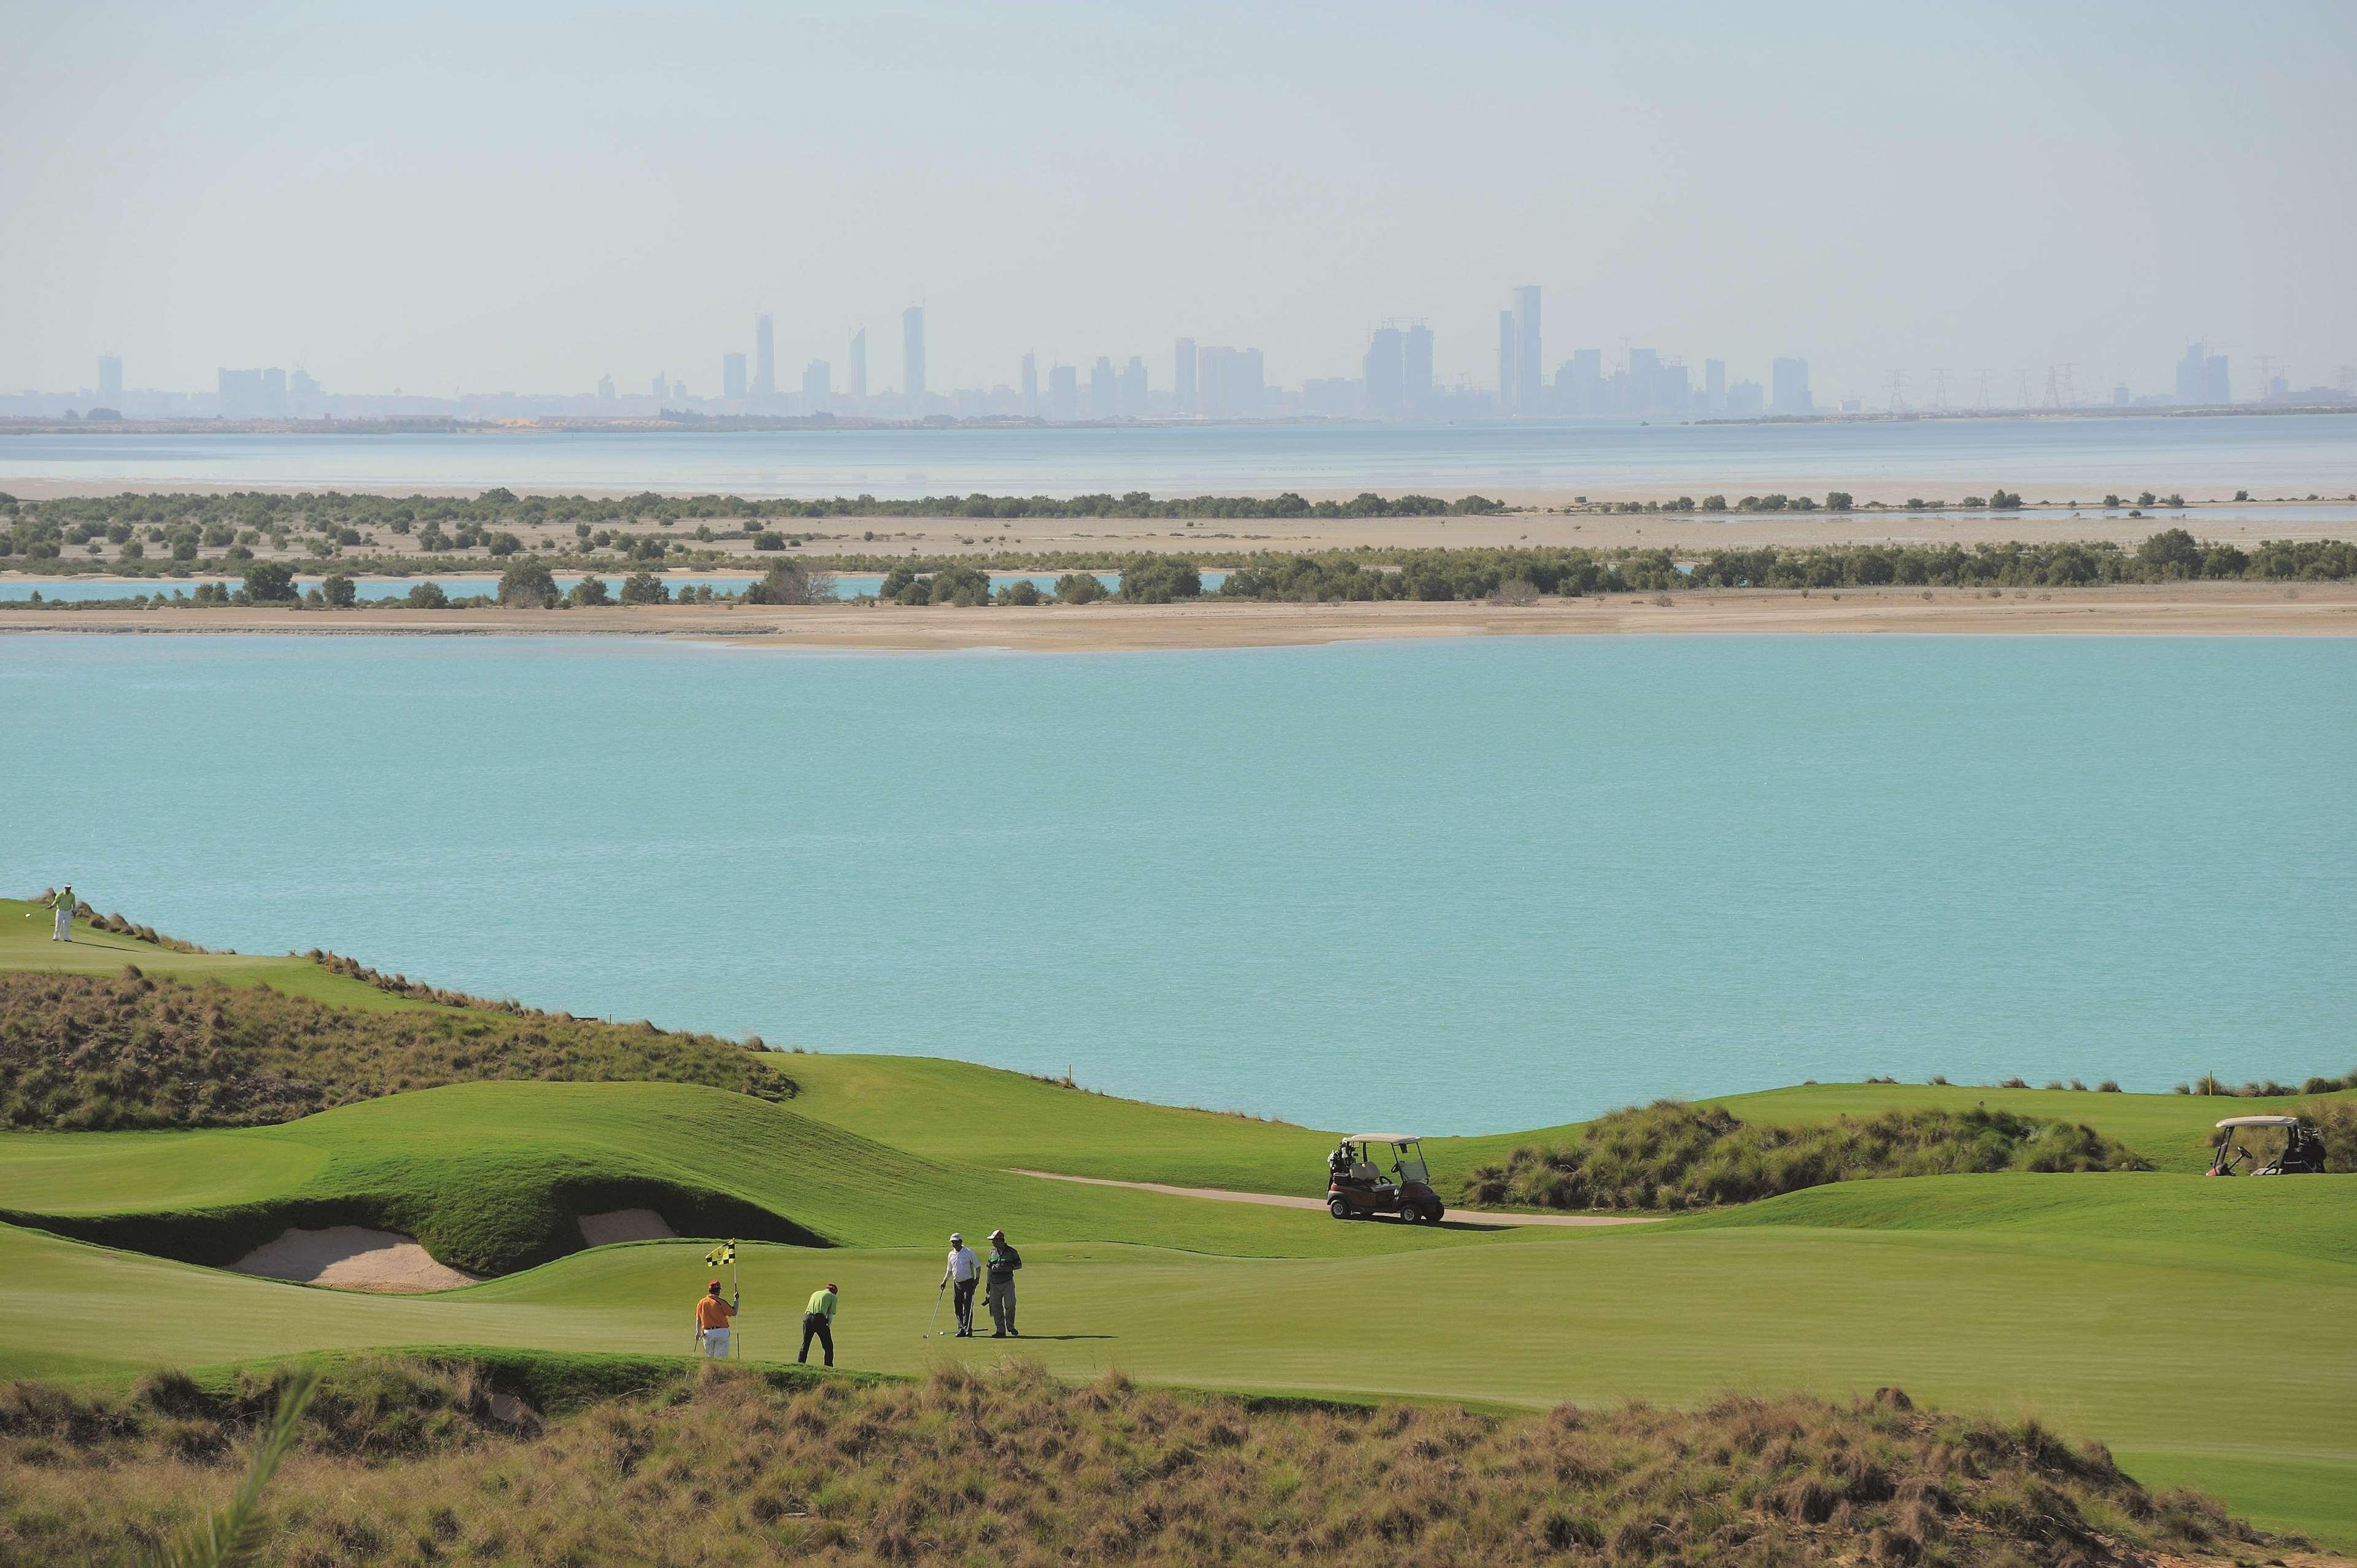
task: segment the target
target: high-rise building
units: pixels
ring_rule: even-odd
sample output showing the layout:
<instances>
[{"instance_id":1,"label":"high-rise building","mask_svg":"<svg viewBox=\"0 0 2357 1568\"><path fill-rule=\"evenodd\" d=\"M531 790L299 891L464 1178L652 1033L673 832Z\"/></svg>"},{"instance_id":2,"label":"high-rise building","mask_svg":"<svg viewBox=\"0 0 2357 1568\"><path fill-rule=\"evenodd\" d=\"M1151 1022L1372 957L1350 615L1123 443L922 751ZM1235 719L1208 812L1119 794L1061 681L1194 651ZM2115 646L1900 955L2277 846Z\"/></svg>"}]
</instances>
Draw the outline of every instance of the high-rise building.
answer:
<instances>
[{"instance_id":1,"label":"high-rise building","mask_svg":"<svg viewBox=\"0 0 2357 1568\"><path fill-rule=\"evenodd\" d=\"M284 417L287 410L286 378L283 368L242 370L220 369L217 372L217 389L221 413L223 417L250 419Z\"/></svg>"},{"instance_id":2,"label":"high-rise building","mask_svg":"<svg viewBox=\"0 0 2357 1568\"><path fill-rule=\"evenodd\" d=\"M724 397L732 400L741 400L746 397L748 389L747 370L747 357L741 353L728 353L724 355L723 367Z\"/></svg>"},{"instance_id":3,"label":"high-rise building","mask_svg":"<svg viewBox=\"0 0 2357 1568\"><path fill-rule=\"evenodd\" d=\"M1813 412L1807 361L1797 358L1777 358L1771 362L1770 394L1770 412L1778 415L1807 415Z\"/></svg>"},{"instance_id":4,"label":"high-rise building","mask_svg":"<svg viewBox=\"0 0 2357 1568\"><path fill-rule=\"evenodd\" d=\"M1397 327L1386 326L1373 330L1362 363L1364 402L1367 412L1378 418L1396 417L1404 412L1406 400L1403 334Z\"/></svg>"},{"instance_id":5,"label":"high-rise building","mask_svg":"<svg viewBox=\"0 0 2357 1568\"><path fill-rule=\"evenodd\" d=\"M1253 418L1265 412L1266 398L1261 350L1208 347L1197 349L1197 392L1200 413L1211 418Z\"/></svg>"},{"instance_id":6,"label":"high-rise building","mask_svg":"<svg viewBox=\"0 0 2357 1568\"><path fill-rule=\"evenodd\" d=\"M599 401L608 402L615 401L617 397L616 386L609 371L601 374L596 393Z\"/></svg>"},{"instance_id":7,"label":"high-rise building","mask_svg":"<svg viewBox=\"0 0 2357 1568\"><path fill-rule=\"evenodd\" d=\"M1590 417L1609 413L1601 367L1601 350L1594 349L1577 349L1571 359L1559 367L1555 383L1555 406L1561 413L1576 416Z\"/></svg>"},{"instance_id":8,"label":"high-rise building","mask_svg":"<svg viewBox=\"0 0 2357 1568\"><path fill-rule=\"evenodd\" d=\"M2231 400L2227 357L2209 354L2203 342L2192 343L2177 365L2177 403L2191 406L2224 404Z\"/></svg>"},{"instance_id":9,"label":"high-rise building","mask_svg":"<svg viewBox=\"0 0 2357 1568\"><path fill-rule=\"evenodd\" d=\"M651 385L652 396L660 403L668 397L670 384L666 372L658 371L654 377Z\"/></svg>"},{"instance_id":10,"label":"high-rise building","mask_svg":"<svg viewBox=\"0 0 2357 1568\"><path fill-rule=\"evenodd\" d=\"M323 389L319 382L304 369L298 368L289 375L287 395L288 412L298 416L318 417L326 413Z\"/></svg>"},{"instance_id":11,"label":"high-rise building","mask_svg":"<svg viewBox=\"0 0 2357 1568\"><path fill-rule=\"evenodd\" d=\"M1661 360L1658 350L1651 349L1631 349L1625 383L1627 406L1619 412L1641 415L1657 411L1660 406Z\"/></svg>"},{"instance_id":12,"label":"high-rise building","mask_svg":"<svg viewBox=\"0 0 2357 1568\"><path fill-rule=\"evenodd\" d=\"M1403 367L1406 412L1413 413L1422 412L1431 401L1434 390L1433 365L1433 337L1429 326L1416 323L1407 328L1403 340Z\"/></svg>"},{"instance_id":13,"label":"high-rise building","mask_svg":"<svg viewBox=\"0 0 2357 1568\"><path fill-rule=\"evenodd\" d=\"M1116 414L1118 404L1118 376L1108 356L1099 356L1092 371L1090 389L1090 416L1093 419L1111 419Z\"/></svg>"},{"instance_id":14,"label":"high-rise building","mask_svg":"<svg viewBox=\"0 0 2357 1568\"><path fill-rule=\"evenodd\" d=\"M1181 416L1199 413L1197 347L1192 337L1177 338L1174 350L1174 412Z\"/></svg>"},{"instance_id":15,"label":"high-rise building","mask_svg":"<svg viewBox=\"0 0 2357 1568\"><path fill-rule=\"evenodd\" d=\"M1514 413L1514 396L1520 381L1517 364L1518 337L1513 311L1501 310L1499 317L1497 354L1498 398L1499 413Z\"/></svg>"},{"instance_id":16,"label":"high-rise building","mask_svg":"<svg viewBox=\"0 0 2357 1568\"><path fill-rule=\"evenodd\" d=\"M97 393L100 404L121 412L123 400L123 373L121 358L113 354L102 354L98 358L97 375Z\"/></svg>"},{"instance_id":17,"label":"high-rise building","mask_svg":"<svg viewBox=\"0 0 2357 1568\"><path fill-rule=\"evenodd\" d=\"M1052 421L1070 422L1078 417L1078 387L1076 368L1058 364L1050 369L1049 393L1049 416Z\"/></svg>"},{"instance_id":18,"label":"high-rise building","mask_svg":"<svg viewBox=\"0 0 2357 1568\"><path fill-rule=\"evenodd\" d=\"M866 347L864 327L854 331L850 337L847 369L847 393L856 407L867 397Z\"/></svg>"},{"instance_id":19,"label":"high-rise building","mask_svg":"<svg viewBox=\"0 0 2357 1568\"><path fill-rule=\"evenodd\" d=\"M921 306L912 306L903 311L903 392L912 413L922 413L921 406L926 392L926 356L924 310Z\"/></svg>"},{"instance_id":20,"label":"high-rise building","mask_svg":"<svg viewBox=\"0 0 2357 1568\"><path fill-rule=\"evenodd\" d=\"M1132 355L1121 373L1119 411L1124 417L1145 418L1149 412L1149 394L1147 371L1141 356Z\"/></svg>"},{"instance_id":21,"label":"high-rise building","mask_svg":"<svg viewBox=\"0 0 2357 1568\"><path fill-rule=\"evenodd\" d=\"M1021 413L1026 417L1037 418L1040 411L1037 369L1035 353L1027 350L1021 358Z\"/></svg>"},{"instance_id":22,"label":"high-rise building","mask_svg":"<svg viewBox=\"0 0 2357 1568\"><path fill-rule=\"evenodd\" d=\"M802 392L803 413L829 413L832 407L832 377L830 362L813 359L806 366L802 377Z\"/></svg>"},{"instance_id":23,"label":"high-rise building","mask_svg":"<svg viewBox=\"0 0 2357 1568\"><path fill-rule=\"evenodd\" d=\"M1722 411L1726 401L1726 365L1723 360L1706 358L1705 367L1705 383L1703 394L1706 412L1715 413Z\"/></svg>"},{"instance_id":24,"label":"high-rise building","mask_svg":"<svg viewBox=\"0 0 2357 1568\"><path fill-rule=\"evenodd\" d=\"M757 315L754 371L752 392L755 396L766 398L774 394L776 387L773 323L771 314L761 313Z\"/></svg>"},{"instance_id":25,"label":"high-rise building","mask_svg":"<svg viewBox=\"0 0 2357 1568\"><path fill-rule=\"evenodd\" d=\"M1544 412L1543 386L1543 357L1540 306L1541 292L1537 285L1521 285L1514 292L1513 317L1515 331L1515 412L1531 417Z\"/></svg>"}]
</instances>

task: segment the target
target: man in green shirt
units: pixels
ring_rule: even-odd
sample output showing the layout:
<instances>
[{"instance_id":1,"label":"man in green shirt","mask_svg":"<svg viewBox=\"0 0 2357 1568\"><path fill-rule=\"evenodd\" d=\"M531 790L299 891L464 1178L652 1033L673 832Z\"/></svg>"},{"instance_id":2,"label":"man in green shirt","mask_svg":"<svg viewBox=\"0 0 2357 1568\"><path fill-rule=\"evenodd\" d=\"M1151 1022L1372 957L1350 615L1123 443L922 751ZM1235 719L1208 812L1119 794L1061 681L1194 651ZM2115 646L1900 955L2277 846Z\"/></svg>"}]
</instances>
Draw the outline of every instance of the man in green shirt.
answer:
<instances>
[{"instance_id":1,"label":"man in green shirt","mask_svg":"<svg viewBox=\"0 0 2357 1568\"><path fill-rule=\"evenodd\" d=\"M823 1348L825 1365L832 1368L834 1351L830 1328L837 1309L836 1285L830 1282L810 1297L802 1320L802 1338L798 1362L805 1363L812 1340L814 1337Z\"/></svg>"},{"instance_id":2,"label":"man in green shirt","mask_svg":"<svg viewBox=\"0 0 2357 1568\"><path fill-rule=\"evenodd\" d=\"M1022 1265L1020 1255L1000 1230L994 1230L989 1236L991 1251L985 1262L985 1301L994 1324L993 1337L1021 1337L1016 1327L1016 1290L1013 1275Z\"/></svg>"},{"instance_id":3,"label":"man in green shirt","mask_svg":"<svg viewBox=\"0 0 2357 1568\"><path fill-rule=\"evenodd\" d=\"M57 892L50 902L56 917L52 940L71 942L71 919L78 901L70 886L67 884Z\"/></svg>"}]
</instances>

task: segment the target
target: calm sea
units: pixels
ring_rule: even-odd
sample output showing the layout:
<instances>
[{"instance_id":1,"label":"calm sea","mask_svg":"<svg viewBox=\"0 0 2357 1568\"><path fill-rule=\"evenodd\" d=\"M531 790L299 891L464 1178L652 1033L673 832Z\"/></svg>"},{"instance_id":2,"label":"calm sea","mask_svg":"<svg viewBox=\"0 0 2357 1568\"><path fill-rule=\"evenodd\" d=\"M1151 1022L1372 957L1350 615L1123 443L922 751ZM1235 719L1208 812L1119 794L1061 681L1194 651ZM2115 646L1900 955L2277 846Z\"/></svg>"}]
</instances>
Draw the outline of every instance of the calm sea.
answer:
<instances>
[{"instance_id":1,"label":"calm sea","mask_svg":"<svg viewBox=\"0 0 2357 1568\"><path fill-rule=\"evenodd\" d=\"M2050 499L2183 489L2190 499L2227 499L2239 488L2273 497L2357 493L2357 413L2323 415L2081 418L1738 425L1591 424L1269 424L716 433L580 432L395 435L0 435L0 489L11 479L331 489L452 487L770 495L1149 492L1160 495L1426 490L1452 497L1472 490L1664 494L1921 485L1928 496L2001 485Z\"/></svg>"},{"instance_id":2,"label":"calm sea","mask_svg":"<svg viewBox=\"0 0 2357 1568\"><path fill-rule=\"evenodd\" d=\"M2357 757L2357 641L2346 639L1534 639L1110 656L821 656L634 641L40 637L0 639L0 729L12 742L0 886L22 894L67 876L95 903L206 943L268 952L320 945L476 993L835 1050L933 1053L1059 1074L1109 1091L1308 1119L1463 1132L1554 1122L1638 1099L1867 1075L2116 1079L2149 1090L2199 1074L2295 1076L2357 1066L2357 859L2346 826Z\"/></svg>"}]
</instances>

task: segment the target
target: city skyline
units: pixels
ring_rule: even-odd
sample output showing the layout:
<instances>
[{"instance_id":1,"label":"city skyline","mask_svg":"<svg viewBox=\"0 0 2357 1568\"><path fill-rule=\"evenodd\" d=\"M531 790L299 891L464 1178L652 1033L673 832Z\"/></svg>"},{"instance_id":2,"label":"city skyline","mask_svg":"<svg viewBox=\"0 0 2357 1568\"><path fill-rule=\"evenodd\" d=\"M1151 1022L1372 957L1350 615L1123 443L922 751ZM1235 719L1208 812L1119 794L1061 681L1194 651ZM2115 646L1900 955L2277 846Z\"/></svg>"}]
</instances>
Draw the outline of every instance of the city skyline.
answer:
<instances>
[{"instance_id":1,"label":"city skyline","mask_svg":"<svg viewBox=\"0 0 2357 1568\"><path fill-rule=\"evenodd\" d=\"M1519 284L1544 291L1544 374L1568 349L1684 348L1763 381L1774 356L1807 357L1819 400L1880 397L1892 367L1908 367L1910 403L2017 373L2071 364L2083 402L2117 383L2166 391L2185 343L2290 360L2303 386L2357 359L2357 308L2343 278L2357 236L2357 178L2339 156L2357 119L2331 64L2357 50L2349 8L2293 0L2243 17L2187 3L2053 11L2008 2L1902 16L1821 2L1774 9L1688 3L1636 14L1477 4L1448 25L1380 1L1340 18L1216 3L1168 16L1116 7L985 16L921 3L891 16L797 5L712 10L691 40L600 9L415 7L400 16L240 1L204 14L154 9L126 28L102 7L27 11L11 34L33 69L1 104L0 209L38 242L0 250L0 290L38 307L0 313L0 389L81 387L113 351L135 386L209 391L219 367L299 366L325 385L382 392L649 385L657 369L716 396L722 352L747 352L748 384L791 395L811 360L844 366L846 332L921 301L934 389L1007 382L1020 356L1159 368L1176 337L1261 349L1267 379L1289 386L1360 376L1369 332L1392 319L1429 324L1437 385L1495 382L1498 315ZM758 311L776 317L770 381L744 328ZM796 113L767 113L789 59ZM898 380L894 343L873 381Z\"/></svg>"}]
</instances>

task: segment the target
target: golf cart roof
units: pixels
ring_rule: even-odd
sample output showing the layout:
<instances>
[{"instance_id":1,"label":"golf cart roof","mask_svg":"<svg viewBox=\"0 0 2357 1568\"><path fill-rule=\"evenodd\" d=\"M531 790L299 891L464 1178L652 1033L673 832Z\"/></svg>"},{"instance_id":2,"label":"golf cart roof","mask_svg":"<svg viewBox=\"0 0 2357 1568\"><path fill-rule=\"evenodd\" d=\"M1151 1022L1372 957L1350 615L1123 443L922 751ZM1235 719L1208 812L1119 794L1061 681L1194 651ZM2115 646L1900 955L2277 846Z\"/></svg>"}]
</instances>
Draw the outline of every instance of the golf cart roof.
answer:
<instances>
[{"instance_id":1,"label":"golf cart roof","mask_svg":"<svg viewBox=\"0 0 2357 1568\"><path fill-rule=\"evenodd\" d=\"M2299 1117L2280 1114L2258 1114L2226 1118L2219 1121L2213 1125L2219 1130L2239 1127L2292 1127L2299 1124Z\"/></svg>"},{"instance_id":2,"label":"golf cart roof","mask_svg":"<svg viewBox=\"0 0 2357 1568\"><path fill-rule=\"evenodd\" d=\"M1355 1143L1383 1143L1395 1144L1419 1141L1419 1135L1393 1133L1360 1133L1350 1134L1346 1141Z\"/></svg>"}]
</instances>

